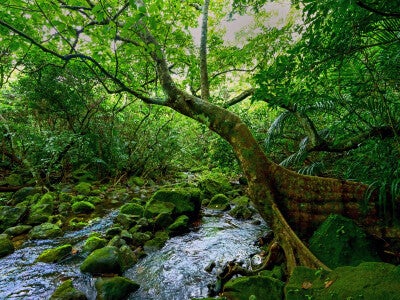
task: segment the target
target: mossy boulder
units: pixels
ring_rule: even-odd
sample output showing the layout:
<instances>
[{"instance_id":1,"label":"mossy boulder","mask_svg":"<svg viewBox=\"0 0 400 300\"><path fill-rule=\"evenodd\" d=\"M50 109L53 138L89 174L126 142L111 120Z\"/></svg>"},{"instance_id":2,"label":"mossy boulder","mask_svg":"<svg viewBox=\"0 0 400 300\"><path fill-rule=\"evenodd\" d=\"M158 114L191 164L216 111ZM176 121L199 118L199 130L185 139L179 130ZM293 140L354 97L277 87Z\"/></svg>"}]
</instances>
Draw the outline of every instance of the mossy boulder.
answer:
<instances>
[{"instance_id":1,"label":"mossy boulder","mask_svg":"<svg viewBox=\"0 0 400 300\"><path fill-rule=\"evenodd\" d=\"M226 210L230 208L229 200L228 197L223 194L217 194L213 196L207 206L210 209L222 210Z\"/></svg>"},{"instance_id":2,"label":"mossy boulder","mask_svg":"<svg viewBox=\"0 0 400 300\"><path fill-rule=\"evenodd\" d=\"M53 214L54 210L54 195L51 193L46 193L39 199L37 203L36 203L31 207L29 215L27 220L27 224L34 225L40 224L48 221L49 217Z\"/></svg>"},{"instance_id":3,"label":"mossy boulder","mask_svg":"<svg viewBox=\"0 0 400 300\"><path fill-rule=\"evenodd\" d=\"M11 237L13 237L29 232L32 228L32 226L28 225L16 225L18 226L10 227L3 232Z\"/></svg>"},{"instance_id":4,"label":"mossy boulder","mask_svg":"<svg viewBox=\"0 0 400 300\"><path fill-rule=\"evenodd\" d=\"M141 232L132 232L132 245L137 246L143 246L145 243L146 242L150 240L152 236L150 235L152 234Z\"/></svg>"},{"instance_id":5,"label":"mossy boulder","mask_svg":"<svg viewBox=\"0 0 400 300\"><path fill-rule=\"evenodd\" d=\"M267 276L250 276L246 277L241 277L232 279L227 282L224 286L222 295L231 300L266 299L271 300L279 300L283 299L284 292L283 294L284 282L277 279Z\"/></svg>"},{"instance_id":6,"label":"mossy boulder","mask_svg":"<svg viewBox=\"0 0 400 300\"><path fill-rule=\"evenodd\" d=\"M143 247L145 251L153 251L161 249L169 238L169 236L168 232L164 231L158 231L157 233L156 231L154 238L145 242L144 247Z\"/></svg>"},{"instance_id":7,"label":"mossy boulder","mask_svg":"<svg viewBox=\"0 0 400 300\"><path fill-rule=\"evenodd\" d=\"M148 218L152 218L162 213L164 213L172 215L175 209L175 204L168 202L158 201L152 200L147 204L145 209L144 216Z\"/></svg>"},{"instance_id":8,"label":"mossy boulder","mask_svg":"<svg viewBox=\"0 0 400 300\"><path fill-rule=\"evenodd\" d=\"M10 254L14 252L15 249L13 244L7 234L0 234L0 258Z\"/></svg>"},{"instance_id":9,"label":"mossy boulder","mask_svg":"<svg viewBox=\"0 0 400 300\"><path fill-rule=\"evenodd\" d=\"M18 207L4 206L0 206L0 233L4 231L4 230L17 224L23 217L28 208L24 207Z\"/></svg>"},{"instance_id":10,"label":"mossy boulder","mask_svg":"<svg viewBox=\"0 0 400 300\"><path fill-rule=\"evenodd\" d=\"M74 188L77 193L83 195L89 195L91 193L92 185L90 183L86 182L81 182L74 187Z\"/></svg>"},{"instance_id":11,"label":"mossy boulder","mask_svg":"<svg viewBox=\"0 0 400 300\"><path fill-rule=\"evenodd\" d=\"M120 207L120 213L134 215L143 216L144 211L144 207L137 203L127 203Z\"/></svg>"},{"instance_id":12,"label":"mossy boulder","mask_svg":"<svg viewBox=\"0 0 400 300\"><path fill-rule=\"evenodd\" d=\"M130 268L135 264L137 263L138 259L138 257L134 251L127 245L124 245L119 248L119 249L121 265L122 272L123 272Z\"/></svg>"},{"instance_id":13,"label":"mossy boulder","mask_svg":"<svg viewBox=\"0 0 400 300\"><path fill-rule=\"evenodd\" d=\"M167 228L170 225L174 222L173 218L172 218L170 213L166 213L164 212L157 215L154 220L154 226L156 230L159 229L159 230Z\"/></svg>"},{"instance_id":14,"label":"mossy boulder","mask_svg":"<svg viewBox=\"0 0 400 300\"><path fill-rule=\"evenodd\" d=\"M174 206L173 213L177 216L183 214L194 216L198 214L200 210L201 206L201 191L197 188L184 188L178 187L176 188L164 188L159 190L155 193L152 196L148 206L152 207L151 206L155 203L162 203L160 202L168 203L172 203ZM146 207L146 211L148 211L150 207Z\"/></svg>"},{"instance_id":15,"label":"mossy boulder","mask_svg":"<svg viewBox=\"0 0 400 300\"><path fill-rule=\"evenodd\" d=\"M140 187L144 185L145 184L145 180L140 177L135 176L131 176L128 180L127 182L129 186L138 186Z\"/></svg>"},{"instance_id":16,"label":"mossy boulder","mask_svg":"<svg viewBox=\"0 0 400 300\"><path fill-rule=\"evenodd\" d=\"M206 198L212 198L214 195L219 194L224 194L231 190L231 186L228 179L222 174L217 172L214 173L211 173L203 175L201 177L199 180L198 185Z\"/></svg>"},{"instance_id":17,"label":"mossy boulder","mask_svg":"<svg viewBox=\"0 0 400 300\"><path fill-rule=\"evenodd\" d=\"M86 295L82 292L73 287L73 283L71 279L69 279L65 281L59 286L57 288L54 292L50 298L50 300L87 300L87 299Z\"/></svg>"},{"instance_id":18,"label":"mossy boulder","mask_svg":"<svg viewBox=\"0 0 400 300\"><path fill-rule=\"evenodd\" d=\"M129 279L124 277L117 276L110 278L101 278L101 277L96 280L95 285L97 292L97 298L95 299L102 300L120 300L127 299L130 294L138 290L140 286L139 284Z\"/></svg>"},{"instance_id":19,"label":"mossy boulder","mask_svg":"<svg viewBox=\"0 0 400 300\"><path fill-rule=\"evenodd\" d=\"M247 220L251 218L253 216L253 212L249 207L248 205L234 205L236 206L229 211L229 215L237 219Z\"/></svg>"},{"instance_id":20,"label":"mossy boulder","mask_svg":"<svg viewBox=\"0 0 400 300\"><path fill-rule=\"evenodd\" d=\"M95 250L84 260L80 267L80 270L85 273L89 273L93 275L104 274L111 274L109 273L117 274L121 274L122 271L120 254L118 248L113 246L107 246L102 248Z\"/></svg>"},{"instance_id":21,"label":"mossy boulder","mask_svg":"<svg viewBox=\"0 0 400 300\"><path fill-rule=\"evenodd\" d=\"M171 233L175 235L184 233L189 231L189 217L185 215L181 215L167 228Z\"/></svg>"},{"instance_id":22,"label":"mossy boulder","mask_svg":"<svg viewBox=\"0 0 400 300\"><path fill-rule=\"evenodd\" d=\"M371 243L362 229L357 226L354 221L339 215L330 215L314 233L309 242L309 249L324 263L331 268L347 265L355 266L362 262L373 261L380 261L375 249L373 248Z\"/></svg>"},{"instance_id":23,"label":"mossy boulder","mask_svg":"<svg viewBox=\"0 0 400 300\"><path fill-rule=\"evenodd\" d=\"M37 189L33 187L23 187L14 193L11 199L11 204L14 205L15 205L22 202L27 200L28 197L39 193L41 192Z\"/></svg>"},{"instance_id":24,"label":"mossy boulder","mask_svg":"<svg viewBox=\"0 0 400 300\"><path fill-rule=\"evenodd\" d=\"M135 225L137 222L139 218L139 216L127 214L121 213L119 213L115 220L116 223L120 224L123 228L128 229Z\"/></svg>"},{"instance_id":25,"label":"mossy boulder","mask_svg":"<svg viewBox=\"0 0 400 300\"><path fill-rule=\"evenodd\" d=\"M319 270L315 270L304 267L296 267L285 288L285 295L287 300L313 299L314 300L337 299L362 299L366 300L387 299L400 299L400 267L385 263L379 262L365 262L355 267L349 266L339 267L330 272Z\"/></svg>"},{"instance_id":26,"label":"mossy boulder","mask_svg":"<svg viewBox=\"0 0 400 300\"><path fill-rule=\"evenodd\" d=\"M32 228L32 229L29 233L29 238L34 239L45 239L57 237L62 235L62 231L58 225L46 222L36 226Z\"/></svg>"},{"instance_id":27,"label":"mossy boulder","mask_svg":"<svg viewBox=\"0 0 400 300\"><path fill-rule=\"evenodd\" d=\"M54 263L59 262L66 257L71 254L72 249L72 245L70 244L66 244L55 248L45 250L37 257L36 261L48 263Z\"/></svg>"},{"instance_id":28,"label":"mossy boulder","mask_svg":"<svg viewBox=\"0 0 400 300\"><path fill-rule=\"evenodd\" d=\"M96 236L91 236L87 238L82 248L82 251L88 253L90 253L97 249L99 249L105 247L107 244L107 240L103 238Z\"/></svg>"},{"instance_id":29,"label":"mossy boulder","mask_svg":"<svg viewBox=\"0 0 400 300\"><path fill-rule=\"evenodd\" d=\"M72 204L72 211L76 214L89 214L95 210L95 206L91 203L87 201L80 201L78 202L74 202L76 203Z\"/></svg>"}]
</instances>

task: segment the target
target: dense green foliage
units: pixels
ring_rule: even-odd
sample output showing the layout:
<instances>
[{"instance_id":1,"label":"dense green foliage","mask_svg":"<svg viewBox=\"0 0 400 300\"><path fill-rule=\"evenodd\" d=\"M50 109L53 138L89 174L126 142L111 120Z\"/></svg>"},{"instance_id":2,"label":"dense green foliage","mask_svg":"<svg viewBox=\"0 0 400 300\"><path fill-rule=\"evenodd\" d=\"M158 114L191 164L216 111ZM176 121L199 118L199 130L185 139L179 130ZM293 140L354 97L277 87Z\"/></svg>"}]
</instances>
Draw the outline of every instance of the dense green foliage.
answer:
<instances>
[{"instance_id":1,"label":"dense green foliage","mask_svg":"<svg viewBox=\"0 0 400 300\"><path fill-rule=\"evenodd\" d=\"M70 6L55 2L6 1L0 5L0 62L0 112L2 135L1 147L3 176L16 171L25 173L26 178L44 182L71 179L75 170L88 170L97 178L134 174L156 178L178 169L185 170L195 167L217 167L232 171L239 171L233 152L227 143L206 130L205 125L197 125L167 108L143 103L163 96L156 68L148 57L154 49L140 40L137 25L145 22L146 26L162 44L172 75L179 86L195 95L200 95L198 46L192 37L192 28L196 28L201 12L193 1L152 1L141 2L127 1L124 6L118 1L71 1ZM249 87L256 88L251 103L244 101L228 108L241 116L272 159L301 173L362 181L371 184L371 192L377 188L384 210L394 205L400 195L400 122L399 81L400 77L399 0L384 4L378 1L294 1L284 21L274 24L270 18L274 16L267 1L236 0L231 8L222 1L211 1L208 38L208 69L212 102L223 105ZM230 17L234 19L239 13L253 16L257 31L247 29L235 41L225 39L225 29L219 25L221 20Z\"/></svg>"}]
</instances>

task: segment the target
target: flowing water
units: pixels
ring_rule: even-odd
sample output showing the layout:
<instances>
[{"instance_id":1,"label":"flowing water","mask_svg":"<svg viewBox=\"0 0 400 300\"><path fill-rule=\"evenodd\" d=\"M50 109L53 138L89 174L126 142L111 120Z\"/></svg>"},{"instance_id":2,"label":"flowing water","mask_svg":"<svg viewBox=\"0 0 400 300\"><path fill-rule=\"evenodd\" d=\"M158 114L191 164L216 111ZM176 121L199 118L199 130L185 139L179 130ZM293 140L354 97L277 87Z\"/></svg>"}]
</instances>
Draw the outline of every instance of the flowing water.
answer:
<instances>
[{"instance_id":1,"label":"flowing water","mask_svg":"<svg viewBox=\"0 0 400 300\"><path fill-rule=\"evenodd\" d=\"M216 262L217 267L222 267L225 262L233 260L241 260L247 262L251 254L256 253L258 249L253 242L267 230L266 225L254 225L254 221L242 221L234 219L226 213L219 212L205 211L202 223L199 228L185 235L172 237L161 250L150 253L132 268L126 271L124 276L133 279L141 285L140 289L131 295L128 299L153 300L184 300L193 297L206 297L208 290L207 285L213 283L215 279L215 272L209 274L203 269L212 262ZM98 220L81 230L65 234L62 238L51 240L27 241L21 248L5 258L0 259L0 299L22 299L37 300L48 299L64 278L72 278L75 287L86 293L89 299L95 299L94 279L90 276L81 273L78 268L84 258L77 254L72 258L57 264L39 263L34 262L37 257L43 250L66 243L73 243L78 250L90 232L103 232L112 225L113 218L118 214L114 211L102 219Z\"/></svg>"}]
</instances>

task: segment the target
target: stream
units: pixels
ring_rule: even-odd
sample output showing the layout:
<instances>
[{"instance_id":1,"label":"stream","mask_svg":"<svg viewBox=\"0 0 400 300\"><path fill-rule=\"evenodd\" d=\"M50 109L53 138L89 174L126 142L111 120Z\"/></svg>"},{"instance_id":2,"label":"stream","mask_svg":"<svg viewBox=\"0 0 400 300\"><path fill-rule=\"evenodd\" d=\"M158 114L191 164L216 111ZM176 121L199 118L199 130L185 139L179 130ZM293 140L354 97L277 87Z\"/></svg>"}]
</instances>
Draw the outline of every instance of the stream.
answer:
<instances>
[{"instance_id":1,"label":"stream","mask_svg":"<svg viewBox=\"0 0 400 300\"><path fill-rule=\"evenodd\" d=\"M206 210L203 214L202 223L196 230L184 235L171 238L161 250L152 252L123 274L141 285L140 289L131 295L128 299L153 300L182 300L194 297L206 297L208 292L208 284L215 282L215 272L208 273L203 269L212 262L216 262L216 268L222 267L227 261L240 260L248 264L251 255L258 251L258 247L254 245L255 240L267 231L267 227L260 217L255 217L263 225L254 225L254 219L246 221L234 219L225 212L210 211ZM22 299L37 300L48 299L64 278L72 278L76 288L84 292L90 300L94 300L96 296L94 285L95 280L92 276L80 273L79 267L84 258L78 254L57 264L39 263L34 262L37 257L43 250L67 243L73 244L75 249L80 249L88 235L92 232L103 232L111 226L118 211L113 211L101 219L97 219L81 230L66 233L63 237L49 240L26 241L23 246L12 254L0 259L0 299Z\"/></svg>"}]
</instances>

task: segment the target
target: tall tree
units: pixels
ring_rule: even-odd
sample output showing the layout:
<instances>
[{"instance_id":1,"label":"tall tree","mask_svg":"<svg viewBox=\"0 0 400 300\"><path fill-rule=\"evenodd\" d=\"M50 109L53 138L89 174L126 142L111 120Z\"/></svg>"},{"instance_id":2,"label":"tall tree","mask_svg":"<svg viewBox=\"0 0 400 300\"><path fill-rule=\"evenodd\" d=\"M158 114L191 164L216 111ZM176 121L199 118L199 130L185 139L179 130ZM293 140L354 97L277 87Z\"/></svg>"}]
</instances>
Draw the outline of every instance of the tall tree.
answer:
<instances>
[{"instance_id":1,"label":"tall tree","mask_svg":"<svg viewBox=\"0 0 400 300\"><path fill-rule=\"evenodd\" d=\"M275 239L281 246L285 254L289 273L298 264L314 267L326 267L308 250L289 225L281 211L287 216L296 218L292 224L310 227L323 220L333 207L335 212L349 215L367 225L374 217L373 204L368 218L361 218L359 204L367 187L362 184L332 179L300 175L276 164L268 158L243 121L236 115L211 101L206 101L186 91L185 82L195 82L182 80L184 73L197 74L191 68L197 65L193 57L196 49L191 41L189 27L197 27L198 10L191 8L191 1L123 1L119 0L107 1L82 0L70 1L10 1L0 4L0 24L7 36L17 36L19 45L14 55L21 56L33 47L40 49L45 57L55 57L65 64L74 59L89 66L108 93L127 93L149 104L167 106L205 125L230 143L248 180L250 195L257 209L275 233ZM226 57L217 62L217 70L210 78L227 75L258 63L266 53L255 54L247 48L225 47ZM216 35L208 40L210 53L215 45L222 44ZM242 48L253 57L235 56L235 61L229 60L229 53L237 52L243 56ZM239 87L234 91L242 98L249 96L252 90L241 93ZM220 8L224 7L223 1L210 2ZM302 210L300 203L306 203L308 210ZM235 97L225 102L234 103ZM146 69L151 71L143 76ZM199 74L202 81L207 79ZM213 12L219 16L217 8ZM197 90L191 86L190 90Z\"/></svg>"}]
</instances>

